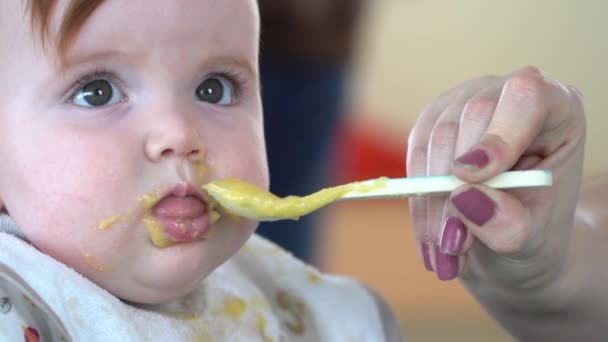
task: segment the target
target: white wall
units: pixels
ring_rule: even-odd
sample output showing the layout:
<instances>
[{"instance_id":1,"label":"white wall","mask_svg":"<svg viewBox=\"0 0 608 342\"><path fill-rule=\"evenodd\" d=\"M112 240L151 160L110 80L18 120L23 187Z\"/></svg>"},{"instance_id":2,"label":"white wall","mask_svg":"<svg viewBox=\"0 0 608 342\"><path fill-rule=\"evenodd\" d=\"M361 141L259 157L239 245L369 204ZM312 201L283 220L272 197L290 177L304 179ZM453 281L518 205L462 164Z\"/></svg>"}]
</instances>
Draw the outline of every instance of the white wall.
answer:
<instances>
[{"instance_id":1,"label":"white wall","mask_svg":"<svg viewBox=\"0 0 608 342\"><path fill-rule=\"evenodd\" d=\"M541 67L547 75L578 87L585 94L589 125L589 135L587 149L586 176L608 169L608 159L601 146L608 141L608 114L604 109L608 91L604 81L608 76L608 1L592 0L371 0L376 8L370 13L355 79L354 102L362 118L375 120L398 141L405 141L405 137L421 109L438 94L464 80L484 74L498 74L505 73L524 65L531 64Z\"/></svg>"}]
</instances>

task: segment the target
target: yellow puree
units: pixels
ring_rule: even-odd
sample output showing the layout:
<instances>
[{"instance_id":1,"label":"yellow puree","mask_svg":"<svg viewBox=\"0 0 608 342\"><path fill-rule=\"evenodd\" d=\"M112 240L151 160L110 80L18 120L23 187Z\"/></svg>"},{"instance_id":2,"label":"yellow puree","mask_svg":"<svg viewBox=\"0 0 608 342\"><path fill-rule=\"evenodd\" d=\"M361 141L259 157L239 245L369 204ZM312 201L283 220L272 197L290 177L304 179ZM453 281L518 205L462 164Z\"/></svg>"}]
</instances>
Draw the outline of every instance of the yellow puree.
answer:
<instances>
[{"instance_id":1,"label":"yellow puree","mask_svg":"<svg viewBox=\"0 0 608 342\"><path fill-rule=\"evenodd\" d=\"M98 229L101 230L105 230L109 228L112 225L118 222L122 217L122 215L115 215L105 219L99 224Z\"/></svg>"},{"instance_id":2,"label":"yellow puree","mask_svg":"<svg viewBox=\"0 0 608 342\"><path fill-rule=\"evenodd\" d=\"M157 247L162 248L170 246L175 242L167 237L162 227L153 216L151 210L158 202L162 197L156 193L149 193L141 196L139 200L144 209L144 216L142 220L147 229L150 241ZM105 230L119 221L123 218L123 215L114 215L101 221L97 228L100 230ZM208 174L208 166L204 163L197 163L195 166L198 179L200 181ZM211 224L215 224L221 217L219 213L211 207L210 218ZM97 269L98 263L91 262L92 258L84 256L85 258L90 265L94 264ZM212 237L215 233L215 229L213 228L206 237Z\"/></svg>"},{"instance_id":3,"label":"yellow puree","mask_svg":"<svg viewBox=\"0 0 608 342\"><path fill-rule=\"evenodd\" d=\"M261 188L238 179L223 179L214 181L203 186L210 196L229 212L235 215L259 221L272 221L286 219L291 219L295 220L339 199L349 191L367 191L385 186L385 178L381 178L371 184L362 184L357 182L324 189L310 195L302 197L296 196L289 196L281 198Z\"/></svg>"},{"instance_id":4,"label":"yellow puree","mask_svg":"<svg viewBox=\"0 0 608 342\"><path fill-rule=\"evenodd\" d=\"M285 219L291 219L296 220L300 217L308 214L337 200L350 191L367 191L384 187L386 178L379 178L375 182L362 184L358 182L327 188L307 196L289 196L281 198L263 189L239 179L221 179L203 185L203 189L230 214L259 221L273 221ZM155 219L150 210L162 197L157 194L145 194L140 199L145 211L143 221L146 226L150 240L156 247L163 248L170 246L175 242L166 236L162 227ZM120 215L116 215L103 221L98 228L103 231L120 219ZM211 208L211 223L215 224L221 217L217 211ZM197 171L201 174L206 173L206 168L203 164Z\"/></svg>"},{"instance_id":5,"label":"yellow puree","mask_svg":"<svg viewBox=\"0 0 608 342\"><path fill-rule=\"evenodd\" d=\"M164 248L169 246L175 242L167 237L163 230L161 226L153 216L151 212L152 207L161 199L161 196L157 194L146 194L141 197L140 200L144 208L145 212L144 216L142 220L146 227L148 231L149 238L153 245L159 248Z\"/></svg>"},{"instance_id":6,"label":"yellow puree","mask_svg":"<svg viewBox=\"0 0 608 342\"><path fill-rule=\"evenodd\" d=\"M145 212L144 216L142 220L146 226L150 240L155 247L162 248L168 247L176 242L166 236L162 227L154 217L151 212L152 207L162 198L156 194L146 194L141 197L140 200L144 208ZM219 213L211 208L210 217L211 224L215 224L221 217ZM207 236L208 238L213 236L215 232L213 229Z\"/></svg>"},{"instance_id":7,"label":"yellow puree","mask_svg":"<svg viewBox=\"0 0 608 342\"><path fill-rule=\"evenodd\" d=\"M98 260L92 255L86 252L83 256L88 266L98 271L103 272L107 270L107 268Z\"/></svg>"}]
</instances>

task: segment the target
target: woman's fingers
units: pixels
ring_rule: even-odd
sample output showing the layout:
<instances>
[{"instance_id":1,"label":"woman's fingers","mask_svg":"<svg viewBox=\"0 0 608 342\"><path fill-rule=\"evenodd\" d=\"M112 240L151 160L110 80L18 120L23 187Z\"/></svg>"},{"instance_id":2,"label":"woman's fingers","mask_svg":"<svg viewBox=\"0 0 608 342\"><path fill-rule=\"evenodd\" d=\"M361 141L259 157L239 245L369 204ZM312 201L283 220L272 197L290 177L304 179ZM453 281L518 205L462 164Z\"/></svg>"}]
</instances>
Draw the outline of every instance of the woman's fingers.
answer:
<instances>
[{"instance_id":1,"label":"woman's fingers","mask_svg":"<svg viewBox=\"0 0 608 342\"><path fill-rule=\"evenodd\" d=\"M418 241L420 254L426 268L435 272L441 280L451 280L463 271L466 259L471 258L470 268L475 275L480 270L487 269L487 275L494 277L498 273L492 265L506 265L515 258L539 253L534 249L542 249L540 242L547 240L548 226L556 224L544 222L551 215L553 195L541 189L530 191L498 191L479 184L500 173L511 169L546 168L554 170L554 177L560 177L560 169L575 170L571 164L583 158L577 149L584 132L584 111L580 94L574 89L545 78L536 68L526 67L504 77L486 77L465 83L437 99L419 118L409 140L407 167L408 176L426 176L454 174L468 184L449 196L415 197L409 200L415 235Z\"/></svg>"},{"instance_id":2,"label":"woman's fingers","mask_svg":"<svg viewBox=\"0 0 608 342\"><path fill-rule=\"evenodd\" d=\"M512 74L505 83L498 103L486 130L479 140L455 160L454 167L454 173L460 178L468 182L476 183L484 181L503 171L513 168L527 152L544 156L550 155L554 150L558 148L563 140L559 133L562 129L571 109L570 96L570 91L564 87L544 78L537 68L527 67ZM553 135L551 139L542 139L542 134ZM538 146L533 146L536 139Z\"/></svg>"},{"instance_id":3,"label":"woman's fingers","mask_svg":"<svg viewBox=\"0 0 608 342\"><path fill-rule=\"evenodd\" d=\"M456 108L452 109L448 108L440 118L433 130L430 139L430 147L427 154L428 155L426 176L434 176L451 174L451 163L454 157L455 147L455 143L458 138L458 121L460 114L460 108ZM447 196L445 195L426 196L427 204L427 226L426 231L427 237L427 241L436 243L439 230L441 226L441 218L444 211L444 207Z\"/></svg>"},{"instance_id":4,"label":"woman's fingers","mask_svg":"<svg viewBox=\"0 0 608 342\"><path fill-rule=\"evenodd\" d=\"M479 141L489 126L497 106L503 86L502 82L481 90L468 100L463 108L460 120L459 132L460 132L456 146L455 155L459 156L463 154ZM477 163L484 164L483 155L480 159L476 160Z\"/></svg>"},{"instance_id":5,"label":"woman's fingers","mask_svg":"<svg viewBox=\"0 0 608 342\"><path fill-rule=\"evenodd\" d=\"M406 171L408 176L422 176L426 175L428 144L429 138L433 127L437 119L441 114L443 110L442 101L435 101L424 110L419 117L408 139L408 143ZM414 230L415 236L418 241L426 241L425 231L427 214L426 203L426 198L422 197L410 197L409 202L410 214ZM424 259L427 269L431 269L428 248L423 243L420 247L420 256Z\"/></svg>"},{"instance_id":6,"label":"woman's fingers","mask_svg":"<svg viewBox=\"0 0 608 342\"><path fill-rule=\"evenodd\" d=\"M534 231L535 227L529 208L525 206L519 198L510 193L490 188L480 185L466 186L451 195L448 212L452 215L459 218L477 238L494 253L513 258L526 254L536 246L538 232Z\"/></svg>"},{"instance_id":7,"label":"woman's fingers","mask_svg":"<svg viewBox=\"0 0 608 342\"><path fill-rule=\"evenodd\" d=\"M472 246L475 240L475 236L469 232L468 228L458 215L454 214L449 205L446 205L445 217L440 234L438 245L442 253L455 256L461 255L465 255Z\"/></svg>"},{"instance_id":8,"label":"woman's fingers","mask_svg":"<svg viewBox=\"0 0 608 342\"><path fill-rule=\"evenodd\" d=\"M466 102L460 117L458 138L455 144L455 155L463 155L473 144L477 143L487 129L497 106L502 88L502 82L480 90ZM453 258L458 258L458 271L454 272L446 267L437 271L438 278L442 280L450 280L456 277L465 266L467 254L476 240L474 235L459 216L454 214L452 208L449 203L445 203L442 215L443 221L439 235L438 245L439 249L438 253L445 255L444 259ZM484 156L480 155L477 160L473 155L473 162L481 164L486 163Z\"/></svg>"},{"instance_id":9,"label":"woman's fingers","mask_svg":"<svg viewBox=\"0 0 608 342\"><path fill-rule=\"evenodd\" d=\"M473 94L486 85L489 80L496 81L497 78L488 76L467 82L461 86L451 90L440 96L421 113L408 139L407 164L407 173L409 177L429 175L428 165L431 142L431 137L441 116L447 112L452 116L451 120L457 122L462 107ZM410 215L414 230L415 238L420 241L419 254L427 269L431 270L434 262L436 234L430 243L432 235L428 232L428 199L424 197L410 197L409 202ZM451 166L451 161L444 158L443 163ZM441 139L441 134L435 134L436 139Z\"/></svg>"},{"instance_id":10,"label":"woman's fingers","mask_svg":"<svg viewBox=\"0 0 608 342\"><path fill-rule=\"evenodd\" d=\"M461 108L457 107L448 107L439 119L431 134L427 163L427 176L445 175L451 173L451 162L454 158L455 146L458 136L459 119ZM441 226L441 220L445 207L447 196L442 195L426 197L426 207L427 211L426 222L426 240L428 244L434 248L434 259L431 259L434 265L434 269L438 277L443 280L449 280L455 278L458 274L459 267L458 262L458 257L443 253L439 250L438 240L439 230Z\"/></svg>"},{"instance_id":11,"label":"woman's fingers","mask_svg":"<svg viewBox=\"0 0 608 342\"><path fill-rule=\"evenodd\" d=\"M491 82L480 89L472 89L463 100L450 104L438 118L430 134L427 155L426 176L447 175L452 173L452 166L455 154L460 143L468 143L462 138L479 139L488 125L500 93L500 84L494 77ZM432 263L439 279L448 280L455 278L464 262L464 255L466 251L472 244L473 236L467 232L465 226L457 227L453 224L455 220L444 220L447 196L438 196L426 197L426 227L424 231L427 243L433 247L434 253L430 253ZM453 243L461 244L460 246L449 246ZM462 239L462 241L452 241L455 239ZM460 250L451 250L456 247ZM471 140L470 144L477 140Z\"/></svg>"}]
</instances>

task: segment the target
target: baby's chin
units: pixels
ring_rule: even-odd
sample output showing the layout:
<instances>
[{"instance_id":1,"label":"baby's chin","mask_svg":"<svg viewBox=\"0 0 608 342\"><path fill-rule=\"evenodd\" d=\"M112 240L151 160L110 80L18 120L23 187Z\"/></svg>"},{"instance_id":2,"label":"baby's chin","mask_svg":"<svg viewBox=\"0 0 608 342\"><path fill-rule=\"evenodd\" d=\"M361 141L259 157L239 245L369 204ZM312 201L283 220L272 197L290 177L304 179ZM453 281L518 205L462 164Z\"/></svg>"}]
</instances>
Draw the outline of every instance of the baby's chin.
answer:
<instances>
[{"instance_id":1,"label":"baby's chin","mask_svg":"<svg viewBox=\"0 0 608 342\"><path fill-rule=\"evenodd\" d=\"M186 283L178 282L171 283L171 286L152 286L136 283L128 283L122 282L118 284L115 282L112 284L97 284L106 290L116 297L122 300L130 303L146 305L160 304L183 298L199 287L202 281L208 274L201 274L191 281ZM112 283L111 279L107 279L110 283Z\"/></svg>"},{"instance_id":2,"label":"baby's chin","mask_svg":"<svg viewBox=\"0 0 608 342\"><path fill-rule=\"evenodd\" d=\"M170 262L164 264L157 259L149 256L148 262L142 263L116 262L104 264L104 270L93 268L90 262L84 262L79 258L68 258L61 261L88 279L114 296L124 301L142 304L158 304L181 298L192 292L196 288L200 286L203 281L218 265L212 264L213 260L210 260L200 253L182 253L189 257L200 261L196 263L192 262L186 266L178 267Z\"/></svg>"},{"instance_id":3,"label":"baby's chin","mask_svg":"<svg viewBox=\"0 0 608 342\"><path fill-rule=\"evenodd\" d=\"M121 300L132 304L141 305L153 305L166 303L183 298L192 292L197 288L196 284L179 289L169 290L150 289L150 288L137 291L128 290L117 293L111 293Z\"/></svg>"}]
</instances>

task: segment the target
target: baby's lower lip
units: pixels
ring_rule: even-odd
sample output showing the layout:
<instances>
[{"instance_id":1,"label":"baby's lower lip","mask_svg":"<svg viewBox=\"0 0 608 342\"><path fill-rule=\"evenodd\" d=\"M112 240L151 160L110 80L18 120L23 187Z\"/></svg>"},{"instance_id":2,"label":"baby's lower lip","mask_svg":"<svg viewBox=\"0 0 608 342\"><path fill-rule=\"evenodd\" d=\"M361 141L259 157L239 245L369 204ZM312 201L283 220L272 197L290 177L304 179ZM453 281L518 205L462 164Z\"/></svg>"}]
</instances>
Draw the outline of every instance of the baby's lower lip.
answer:
<instances>
[{"instance_id":1,"label":"baby's lower lip","mask_svg":"<svg viewBox=\"0 0 608 342\"><path fill-rule=\"evenodd\" d=\"M184 242L199 239L205 236L211 228L210 217L208 213L207 206L199 198L192 196L181 197L173 196L167 196L157 203L152 210L153 215L164 230L166 235L172 240L178 242Z\"/></svg>"}]
</instances>

